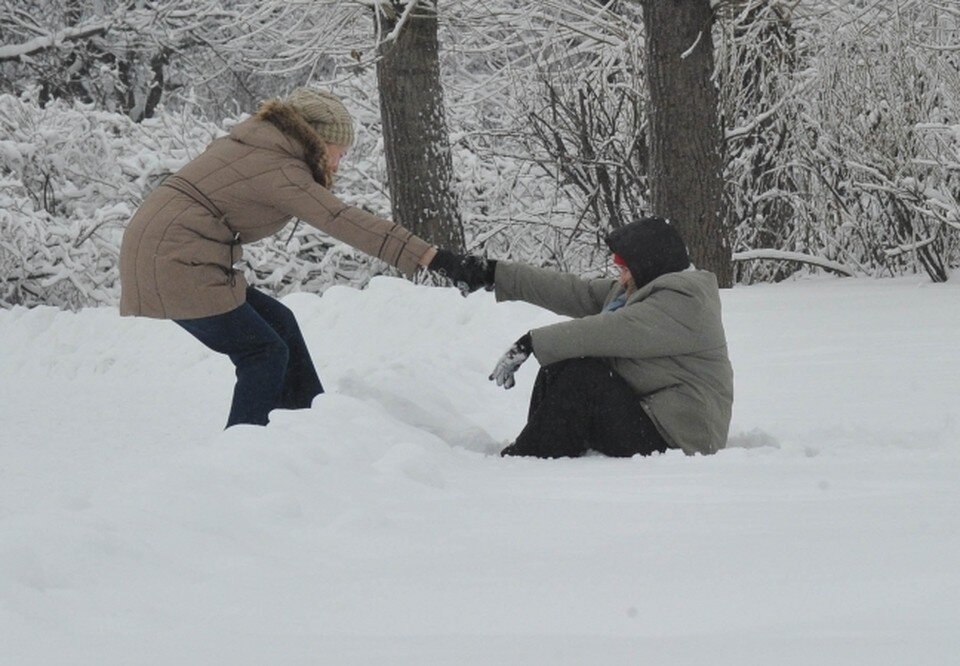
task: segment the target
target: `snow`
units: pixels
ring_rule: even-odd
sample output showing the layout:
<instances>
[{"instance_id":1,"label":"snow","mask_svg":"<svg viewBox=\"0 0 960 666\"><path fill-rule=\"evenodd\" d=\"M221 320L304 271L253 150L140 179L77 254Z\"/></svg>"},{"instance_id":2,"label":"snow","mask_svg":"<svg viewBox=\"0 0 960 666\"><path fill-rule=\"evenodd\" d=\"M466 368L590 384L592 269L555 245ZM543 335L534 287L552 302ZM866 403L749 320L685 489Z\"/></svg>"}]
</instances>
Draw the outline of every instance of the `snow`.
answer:
<instances>
[{"instance_id":1,"label":"snow","mask_svg":"<svg viewBox=\"0 0 960 666\"><path fill-rule=\"evenodd\" d=\"M321 297L294 293L283 301L296 312L328 391L307 411L275 412L270 427L224 430L233 369L169 322L120 318L112 307L68 313L48 308L0 310L0 661L4 664L616 664L948 664L960 653L960 419L959 285L914 278L883 280L824 278L725 290L722 297L737 391L730 447L713 457L687 457L675 451L649 459L503 460L495 453L521 429L536 368L532 360L519 371L517 388L503 392L486 379L498 357L524 331L560 318L523 303L496 304L489 292L471 295L378 277L363 291L334 286Z\"/></svg>"}]
</instances>

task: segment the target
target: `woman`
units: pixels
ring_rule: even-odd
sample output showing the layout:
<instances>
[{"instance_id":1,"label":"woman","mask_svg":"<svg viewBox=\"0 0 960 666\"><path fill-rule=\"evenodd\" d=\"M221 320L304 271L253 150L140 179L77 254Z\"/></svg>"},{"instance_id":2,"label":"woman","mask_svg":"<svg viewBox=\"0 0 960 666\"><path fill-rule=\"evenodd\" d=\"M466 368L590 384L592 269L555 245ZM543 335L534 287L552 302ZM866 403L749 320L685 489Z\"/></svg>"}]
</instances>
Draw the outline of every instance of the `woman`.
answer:
<instances>
[{"instance_id":1,"label":"woman","mask_svg":"<svg viewBox=\"0 0 960 666\"><path fill-rule=\"evenodd\" d=\"M534 386L527 424L514 443L503 450L502 455L549 457L580 456L590 449L611 456L647 455L673 447L691 454L710 454L725 446L732 411L733 379L722 322L718 286L713 273L692 269L684 243L673 226L663 219L649 216L614 230L606 239L619 273L618 279L583 280L575 276L513 263L487 261L484 271L451 268L449 277L466 282L469 289L495 288L497 300L523 300L574 319L528 331L500 360L490 378L506 388L514 386L514 373L531 354L542 364ZM475 257L474 267L483 261Z\"/></svg>"},{"instance_id":2,"label":"woman","mask_svg":"<svg viewBox=\"0 0 960 666\"><path fill-rule=\"evenodd\" d=\"M340 162L355 139L352 118L341 102L329 92L300 88L286 98L266 101L254 116L236 125L227 136L213 141L204 152L166 180L147 197L125 230L120 255L121 297L120 314L173 320L210 349L228 355L236 367L237 380L227 427L240 423L266 425L271 408L306 409L323 389L293 313L275 299L247 285L244 276L233 267L242 257L242 246L278 232L294 216L337 239L393 265L408 276L430 263L437 249L404 228L340 201L329 191Z\"/></svg>"}]
</instances>

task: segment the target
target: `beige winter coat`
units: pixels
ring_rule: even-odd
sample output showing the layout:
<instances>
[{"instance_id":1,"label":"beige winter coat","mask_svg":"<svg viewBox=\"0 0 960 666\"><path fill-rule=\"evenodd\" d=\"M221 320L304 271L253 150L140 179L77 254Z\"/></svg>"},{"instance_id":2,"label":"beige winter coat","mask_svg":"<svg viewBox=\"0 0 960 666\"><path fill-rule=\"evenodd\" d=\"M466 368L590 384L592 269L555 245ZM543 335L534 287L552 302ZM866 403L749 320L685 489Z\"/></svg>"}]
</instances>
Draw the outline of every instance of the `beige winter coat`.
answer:
<instances>
[{"instance_id":1,"label":"beige winter coat","mask_svg":"<svg viewBox=\"0 0 960 666\"><path fill-rule=\"evenodd\" d=\"M623 307L609 313L602 310L624 291L614 279L583 280L575 276L506 262L497 262L496 279L496 300L523 300L576 319L531 330L534 353L542 366L570 358L601 357L639 393L643 406L668 444L689 454L711 454L726 445L733 400L733 373L728 357L717 282L713 273L694 270L666 273L634 292Z\"/></svg>"},{"instance_id":2,"label":"beige winter coat","mask_svg":"<svg viewBox=\"0 0 960 666\"><path fill-rule=\"evenodd\" d=\"M295 216L333 237L394 266L411 276L430 245L404 228L342 202L330 192L323 141L294 110L278 101L266 103L257 115L235 126L227 137L214 140L206 150L150 194L132 218L123 237L120 260L121 294L120 314L172 319L190 319L225 313L245 303L246 280L234 267L242 255L241 245L275 234Z\"/></svg>"}]
</instances>

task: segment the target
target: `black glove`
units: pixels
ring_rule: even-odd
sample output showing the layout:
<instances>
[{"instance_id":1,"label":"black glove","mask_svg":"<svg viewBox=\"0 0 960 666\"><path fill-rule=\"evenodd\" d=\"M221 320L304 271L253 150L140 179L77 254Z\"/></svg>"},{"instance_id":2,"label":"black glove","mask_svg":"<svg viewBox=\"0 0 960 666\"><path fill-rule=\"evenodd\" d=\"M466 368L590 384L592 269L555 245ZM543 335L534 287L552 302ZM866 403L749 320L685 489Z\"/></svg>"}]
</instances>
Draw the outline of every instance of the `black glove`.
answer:
<instances>
[{"instance_id":1,"label":"black glove","mask_svg":"<svg viewBox=\"0 0 960 666\"><path fill-rule=\"evenodd\" d=\"M482 287L489 291L493 289L496 266L496 261L473 255L461 255L439 248L435 256L427 268L452 281L464 297Z\"/></svg>"},{"instance_id":2,"label":"black glove","mask_svg":"<svg viewBox=\"0 0 960 666\"><path fill-rule=\"evenodd\" d=\"M532 335L528 332L514 343L514 344L499 360L489 379L496 382L498 386L502 386L506 389L510 389L515 385L514 374L533 352Z\"/></svg>"}]
</instances>

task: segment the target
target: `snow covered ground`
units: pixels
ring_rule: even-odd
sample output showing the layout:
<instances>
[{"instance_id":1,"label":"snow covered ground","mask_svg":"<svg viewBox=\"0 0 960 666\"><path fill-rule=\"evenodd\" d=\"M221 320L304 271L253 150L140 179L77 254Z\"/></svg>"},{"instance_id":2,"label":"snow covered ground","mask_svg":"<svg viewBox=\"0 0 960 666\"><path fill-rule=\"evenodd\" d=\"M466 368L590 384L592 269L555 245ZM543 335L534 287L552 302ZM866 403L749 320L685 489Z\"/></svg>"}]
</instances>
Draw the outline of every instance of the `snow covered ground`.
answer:
<instances>
[{"instance_id":1,"label":"snow covered ground","mask_svg":"<svg viewBox=\"0 0 960 666\"><path fill-rule=\"evenodd\" d=\"M730 448L713 457L686 457L677 451L647 459L527 460L493 455L521 429L537 362L523 366L516 389L503 392L486 379L497 358L521 333L558 317L524 304L496 304L488 292L469 296L380 277L364 292L336 286L321 297L301 293L284 299L297 313L328 391L306 412L275 412L271 427L222 430L232 384L232 367L168 322L122 319L110 308L68 313L46 308L0 312L0 665L412 664L737 664L955 664L960 653L960 281L936 286L919 277L893 280L816 279L730 290L723 297L737 392Z\"/></svg>"}]
</instances>

